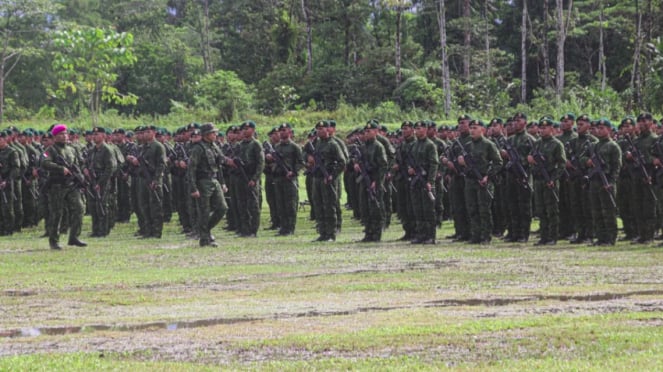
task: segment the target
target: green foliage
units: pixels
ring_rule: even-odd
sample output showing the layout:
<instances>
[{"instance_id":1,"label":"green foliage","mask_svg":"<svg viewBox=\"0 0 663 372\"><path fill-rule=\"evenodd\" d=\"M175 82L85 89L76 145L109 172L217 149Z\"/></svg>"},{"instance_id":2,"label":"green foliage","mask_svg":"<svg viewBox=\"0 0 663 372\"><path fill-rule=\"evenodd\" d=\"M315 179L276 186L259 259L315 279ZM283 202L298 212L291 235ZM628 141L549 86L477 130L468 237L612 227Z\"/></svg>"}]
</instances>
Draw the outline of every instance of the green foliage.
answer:
<instances>
[{"instance_id":1,"label":"green foliage","mask_svg":"<svg viewBox=\"0 0 663 372\"><path fill-rule=\"evenodd\" d=\"M235 72L229 71L219 71L203 77L196 87L196 107L210 110L213 109L217 112L216 119L225 122L229 122L233 120L237 120L242 112L246 112L250 108L252 101L252 94L249 87L240 79Z\"/></svg>"},{"instance_id":2,"label":"green foliage","mask_svg":"<svg viewBox=\"0 0 663 372\"><path fill-rule=\"evenodd\" d=\"M101 110L101 103L105 102L120 105L128 105L137 103L138 97L131 93L121 92L113 85L118 78L117 69L123 66L130 66L137 61L131 49L133 42L133 36L128 33L118 33L109 29L77 27L70 30L62 30L55 33L53 40L54 49L53 68L58 77L58 84L54 93L60 97L75 96L78 102L89 109L94 124Z\"/></svg>"},{"instance_id":3,"label":"green foliage","mask_svg":"<svg viewBox=\"0 0 663 372\"><path fill-rule=\"evenodd\" d=\"M436 88L434 84L429 83L425 76L413 76L404 81L404 82L394 90L394 95L400 103L401 107L405 109L410 108L422 108L425 110L430 110L434 108L436 104L442 102L443 98L443 93L440 88Z\"/></svg>"}]
</instances>

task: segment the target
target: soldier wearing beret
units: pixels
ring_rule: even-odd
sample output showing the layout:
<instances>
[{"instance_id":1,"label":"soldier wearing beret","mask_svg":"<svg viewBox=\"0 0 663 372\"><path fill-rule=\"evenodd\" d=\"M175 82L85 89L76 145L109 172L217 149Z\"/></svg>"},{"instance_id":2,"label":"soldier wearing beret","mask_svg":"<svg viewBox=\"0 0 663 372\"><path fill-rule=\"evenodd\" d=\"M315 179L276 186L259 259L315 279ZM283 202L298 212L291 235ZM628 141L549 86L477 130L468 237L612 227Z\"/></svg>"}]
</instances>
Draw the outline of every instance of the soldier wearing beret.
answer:
<instances>
[{"instance_id":1,"label":"soldier wearing beret","mask_svg":"<svg viewBox=\"0 0 663 372\"><path fill-rule=\"evenodd\" d=\"M14 231L15 222L14 207L14 194L15 180L20 177L20 166L19 153L13 148L9 146L9 140L10 134L6 131L0 131L0 236L11 235Z\"/></svg>"},{"instance_id":2,"label":"soldier wearing beret","mask_svg":"<svg viewBox=\"0 0 663 372\"><path fill-rule=\"evenodd\" d=\"M464 193L465 183L465 177L461 169L457 169L457 159L461 154L461 148L456 144L452 144L447 158L445 158L447 170L451 173L449 185L450 205L454 223L455 233L449 237L457 241L468 241L471 237L469 217L467 211ZM469 130L469 124L473 119L468 115L463 115L458 118L458 123L457 130L459 135L456 140L466 147L472 140Z\"/></svg>"},{"instance_id":3,"label":"soldier wearing beret","mask_svg":"<svg viewBox=\"0 0 663 372\"><path fill-rule=\"evenodd\" d=\"M38 221L37 203L39 190L38 185L38 160L41 153L37 148L33 146L33 131L26 129L18 134L18 142L26 150L28 163L26 169L21 176L22 196L23 194L22 206L24 214L23 216L22 227L36 226Z\"/></svg>"},{"instance_id":4,"label":"soldier wearing beret","mask_svg":"<svg viewBox=\"0 0 663 372\"><path fill-rule=\"evenodd\" d=\"M412 147L416 139L414 135L414 122L407 120L401 124L401 129L402 140L397 150L395 163L392 167L392 171L395 175L395 181L397 201L396 211L405 234L398 240L405 241L410 241L414 239L416 230L414 215L414 211L409 197L410 191L410 177L408 173L408 161L411 156Z\"/></svg>"},{"instance_id":5,"label":"soldier wearing beret","mask_svg":"<svg viewBox=\"0 0 663 372\"><path fill-rule=\"evenodd\" d=\"M339 145L331 139L328 122L320 121L315 126L317 137L314 145L310 142L306 145L309 148L307 158L312 179L312 190L315 213L316 226L319 236L315 241L335 241L338 228L338 205L339 185L338 178L344 169L347 159Z\"/></svg>"},{"instance_id":6,"label":"soldier wearing beret","mask_svg":"<svg viewBox=\"0 0 663 372\"><path fill-rule=\"evenodd\" d=\"M632 196L631 203L635 209L635 219L639 237L632 242L636 244L647 244L652 242L654 235L657 222L655 194L653 190L653 181L654 169L660 162L655 160L653 153L653 146L658 137L653 132L654 121L651 113L642 113L637 118L637 127L639 134L636 138L632 140L633 145L627 149L625 157L626 161L632 165L634 170L632 181Z\"/></svg>"},{"instance_id":7,"label":"soldier wearing beret","mask_svg":"<svg viewBox=\"0 0 663 372\"><path fill-rule=\"evenodd\" d=\"M252 121L245 121L240 127L242 138L238 150L237 157L229 160L228 165L232 167L240 170L241 174L237 190L239 217L238 231L240 236L245 237L256 237L259 228L261 199L260 182L265 163L264 154L261 144L255 139L255 132L256 124Z\"/></svg>"},{"instance_id":8,"label":"soldier wearing beret","mask_svg":"<svg viewBox=\"0 0 663 372\"><path fill-rule=\"evenodd\" d=\"M616 199L619 215L622 221L624 236L618 239L625 241L633 241L638 235L634 214L636 213L634 206L631 202L632 196L632 184L633 186L632 176L635 172L634 163L626 161L625 157L630 145L628 139L635 137L635 127L636 121L635 117L627 116L621 120L618 129L619 136L617 142L620 148L622 155L622 165L616 185L617 190Z\"/></svg>"},{"instance_id":9,"label":"soldier wearing beret","mask_svg":"<svg viewBox=\"0 0 663 372\"><path fill-rule=\"evenodd\" d=\"M589 179L589 193L593 228L596 240L593 244L601 246L606 245L614 245L617 237L617 209L615 200L616 196L616 182L621 167L622 155L618 144L613 141L611 137L613 128L612 124L607 118L597 120L596 131L598 142L593 143L582 159L590 170L588 175Z\"/></svg>"},{"instance_id":10,"label":"soldier wearing beret","mask_svg":"<svg viewBox=\"0 0 663 372\"><path fill-rule=\"evenodd\" d=\"M352 156L354 172L359 175L360 182L359 193L359 205L362 212L362 221L365 235L361 242L375 242L380 241L385 218L383 201L382 197L383 193L382 189L388 168L388 164L386 152L383 146L376 138L378 134L379 127L377 123L369 121L362 130L362 146L354 150L358 156Z\"/></svg>"},{"instance_id":11,"label":"soldier wearing beret","mask_svg":"<svg viewBox=\"0 0 663 372\"><path fill-rule=\"evenodd\" d=\"M440 161L438 155L436 146L428 137L428 125L422 121L417 121L413 126L416 139L411 148L410 159L408 163L408 175L413 178L411 182L410 195L410 201L413 206L415 224L414 239L410 241L413 244L436 244L436 236L435 187L435 180Z\"/></svg>"},{"instance_id":12,"label":"soldier wearing beret","mask_svg":"<svg viewBox=\"0 0 663 372\"><path fill-rule=\"evenodd\" d=\"M63 124L56 124L51 131L55 141L42 155L41 167L49 173L48 185L49 219L48 228L50 249L60 250L59 237L64 211L67 211L69 231L68 245L79 246L86 246L87 244L79 239L84 211L84 205L81 190L82 185L77 182L83 175L79 173L79 160L76 152L68 143L67 127Z\"/></svg>"},{"instance_id":13,"label":"soldier wearing beret","mask_svg":"<svg viewBox=\"0 0 663 372\"><path fill-rule=\"evenodd\" d=\"M163 145L155 139L156 133L156 127L152 125L144 126L142 135L144 144L138 157L131 155L126 158L135 166L140 168L137 187L139 208L145 220L145 224L143 225L142 238L154 238L161 239L164 221L163 208L163 175L166 168L166 153Z\"/></svg>"},{"instance_id":14,"label":"soldier wearing beret","mask_svg":"<svg viewBox=\"0 0 663 372\"><path fill-rule=\"evenodd\" d=\"M561 222L559 229L559 237L568 240L572 239L575 232L575 224L573 221L573 206L571 196L572 181L570 176L571 174L565 164L565 170L562 174L559 184L559 218ZM567 151L568 144L578 136L573 129L576 117L574 113L570 112L560 117L560 127L561 133L557 138L564 146L565 155L568 161L569 155Z\"/></svg>"},{"instance_id":15,"label":"soldier wearing beret","mask_svg":"<svg viewBox=\"0 0 663 372\"><path fill-rule=\"evenodd\" d=\"M113 176L117 168L117 159L115 153L105 141L106 135L104 128L96 127L92 131L92 140L94 147L89 151L87 161L87 166L84 170L87 178L91 181L90 185L92 197L89 201L92 220L92 228L91 237L103 237L108 235L111 229L111 219L113 215L110 210L110 195L113 191L111 185L113 180Z\"/></svg>"},{"instance_id":16,"label":"soldier wearing beret","mask_svg":"<svg viewBox=\"0 0 663 372\"><path fill-rule=\"evenodd\" d=\"M491 242L492 230L492 215L491 206L493 201L494 189L493 180L502 166L502 159L496 145L484 136L485 130L485 124L480 120L471 120L469 125L470 129L471 142L465 147L466 153L459 156L458 161L462 168L465 175L465 187L464 191L467 211L470 219L470 243L477 244L485 244Z\"/></svg>"},{"instance_id":17,"label":"soldier wearing beret","mask_svg":"<svg viewBox=\"0 0 663 372\"><path fill-rule=\"evenodd\" d=\"M558 239L559 229L559 180L564 170L566 163L566 158L563 144L554 135L554 124L551 118L542 118L539 123L541 139L532 145L532 149L527 159L533 170L535 204L539 207L540 229L540 240L534 245L555 245Z\"/></svg>"},{"instance_id":18,"label":"soldier wearing beret","mask_svg":"<svg viewBox=\"0 0 663 372\"><path fill-rule=\"evenodd\" d=\"M211 122L202 125L200 129L202 137L201 141L191 147L191 153L187 170L187 174L191 192L191 197L197 200L198 226L199 245L216 247L217 245L211 231L223 217L228 209L224 195L225 182L222 173L222 165L226 160L216 143L217 135L217 130Z\"/></svg>"},{"instance_id":19,"label":"soldier wearing beret","mask_svg":"<svg viewBox=\"0 0 663 372\"><path fill-rule=\"evenodd\" d=\"M269 159L268 154L266 149L265 154L265 163L264 172L265 176L264 185L265 197L269 210L271 225L265 229L270 230L277 230L281 227L281 222L279 219L279 214L277 210L276 203L274 172L276 164L274 163L274 159ZM268 138L263 144L263 148L269 148L273 149L280 141L280 135L277 127L273 127L267 134Z\"/></svg>"},{"instance_id":20,"label":"soldier wearing beret","mask_svg":"<svg viewBox=\"0 0 663 372\"><path fill-rule=\"evenodd\" d=\"M280 138L274 149L277 155L278 159L274 159L274 175L275 197L275 206L280 224L278 235L282 236L286 236L294 234L296 224L299 199L298 173L303 169L304 165L303 153L301 147L292 140L292 130L288 124L284 123L278 127L277 132Z\"/></svg>"}]
</instances>

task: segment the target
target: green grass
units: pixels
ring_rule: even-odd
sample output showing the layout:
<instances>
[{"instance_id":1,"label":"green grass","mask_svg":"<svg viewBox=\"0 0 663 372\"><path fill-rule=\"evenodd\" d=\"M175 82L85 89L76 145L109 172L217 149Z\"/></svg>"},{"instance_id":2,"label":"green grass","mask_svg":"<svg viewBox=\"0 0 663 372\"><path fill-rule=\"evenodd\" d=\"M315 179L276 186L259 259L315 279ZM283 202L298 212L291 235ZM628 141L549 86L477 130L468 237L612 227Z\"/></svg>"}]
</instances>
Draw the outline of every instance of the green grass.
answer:
<instances>
[{"instance_id":1,"label":"green grass","mask_svg":"<svg viewBox=\"0 0 663 372\"><path fill-rule=\"evenodd\" d=\"M303 210L294 237L277 238L272 231L260 231L257 239L239 239L218 228L214 230L220 248L201 248L177 233L176 223L167 224L162 241L133 239L136 223L117 225L108 239L90 239L86 248L65 247L62 252L50 252L46 239L37 239L43 230L34 228L0 240L0 335L13 330L42 329L42 336L0 337L0 371L162 370L166 371L231 370L621 370L662 370L663 340L663 249L619 243L616 247L599 249L562 244L544 249L528 245L496 242L489 246L469 246L442 241L434 246L415 246L394 241L403 234L397 222L384 234L382 244L354 244L363 234L346 210L344 227L335 244L310 243L317 235ZM437 232L440 238L452 232L448 223ZM89 230L90 219L85 219L83 239ZM265 208L261 226L268 226ZM177 330L167 328L179 322Z\"/></svg>"}]
</instances>

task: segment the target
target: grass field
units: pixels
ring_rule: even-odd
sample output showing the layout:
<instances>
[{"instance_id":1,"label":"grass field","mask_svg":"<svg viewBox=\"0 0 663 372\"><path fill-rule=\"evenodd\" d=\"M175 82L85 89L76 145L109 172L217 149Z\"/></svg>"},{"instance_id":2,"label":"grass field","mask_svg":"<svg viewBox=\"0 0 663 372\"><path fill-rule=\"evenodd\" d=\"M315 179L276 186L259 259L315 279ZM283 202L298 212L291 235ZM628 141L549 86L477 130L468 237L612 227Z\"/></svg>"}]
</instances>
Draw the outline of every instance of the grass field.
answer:
<instances>
[{"instance_id":1,"label":"grass field","mask_svg":"<svg viewBox=\"0 0 663 372\"><path fill-rule=\"evenodd\" d=\"M218 227L214 230L220 248L201 248L178 233L179 228L173 221L166 226L162 240L140 240L133 238L135 223L118 225L107 239L89 239L87 248L66 247L62 252L51 252L40 228L0 239L0 371L47 370L147 370L188 371L228 369L251 370L554 370L663 370L663 248L638 246L622 243L613 248L560 245L545 248L496 241L490 246L455 245L442 238L452 232L450 222L437 232L441 242L433 246L411 245L395 241L403 233L395 222L383 236L383 243L359 244L361 228L346 212L343 230L335 243L311 243L317 235L302 211L295 237L275 237L273 231L260 230L258 239L239 239ZM86 217L83 238L89 233L90 221ZM262 226L267 226L265 209Z\"/></svg>"}]
</instances>

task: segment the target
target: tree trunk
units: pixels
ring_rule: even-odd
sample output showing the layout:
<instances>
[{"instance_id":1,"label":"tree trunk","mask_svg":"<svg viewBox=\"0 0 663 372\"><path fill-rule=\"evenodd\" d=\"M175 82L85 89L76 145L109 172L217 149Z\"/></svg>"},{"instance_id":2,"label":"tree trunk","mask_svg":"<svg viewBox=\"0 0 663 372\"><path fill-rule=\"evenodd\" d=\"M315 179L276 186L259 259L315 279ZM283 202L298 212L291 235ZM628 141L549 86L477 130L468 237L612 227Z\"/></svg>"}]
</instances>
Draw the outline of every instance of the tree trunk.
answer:
<instances>
[{"instance_id":1,"label":"tree trunk","mask_svg":"<svg viewBox=\"0 0 663 372\"><path fill-rule=\"evenodd\" d=\"M471 0L464 0L463 5L464 32L464 41L463 64L463 76L465 81L469 81L470 75L471 51L472 22L471 21Z\"/></svg>"},{"instance_id":2,"label":"tree trunk","mask_svg":"<svg viewBox=\"0 0 663 372\"><path fill-rule=\"evenodd\" d=\"M544 87L547 91L551 86L550 66L549 47L548 34L549 26L549 0L543 0L543 39L542 56L544 68Z\"/></svg>"},{"instance_id":3,"label":"tree trunk","mask_svg":"<svg viewBox=\"0 0 663 372\"><path fill-rule=\"evenodd\" d=\"M401 30L402 8L398 6L396 14L396 29L395 52L395 57L396 79L396 86L400 86L402 78L401 71Z\"/></svg>"},{"instance_id":4,"label":"tree trunk","mask_svg":"<svg viewBox=\"0 0 663 372\"><path fill-rule=\"evenodd\" d=\"M448 118L451 110L451 99L450 76L447 49L446 19L445 0L437 0L436 5L438 26L440 37L441 56L442 74L442 87L445 95L444 106L445 117Z\"/></svg>"},{"instance_id":5,"label":"tree trunk","mask_svg":"<svg viewBox=\"0 0 663 372\"><path fill-rule=\"evenodd\" d=\"M633 93L633 100L636 108L641 108L641 88L640 63L640 59L642 39L642 14L639 8L639 0L635 0L636 10L636 37L634 49L632 72L630 87ZM630 112L634 107L629 107Z\"/></svg>"},{"instance_id":6,"label":"tree trunk","mask_svg":"<svg viewBox=\"0 0 663 372\"><path fill-rule=\"evenodd\" d=\"M599 26L599 71L601 75L601 91L604 92L606 88L606 82L607 68L605 59L604 38L604 31L603 27L604 15L604 9L603 0L600 0L599 7L600 5Z\"/></svg>"},{"instance_id":7,"label":"tree trunk","mask_svg":"<svg viewBox=\"0 0 663 372\"><path fill-rule=\"evenodd\" d=\"M523 6L521 24L521 103L525 103L527 99L527 21L528 13L527 0L523 0Z\"/></svg>"},{"instance_id":8,"label":"tree trunk","mask_svg":"<svg viewBox=\"0 0 663 372\"><path fill-rule=\"evenodd\" d=\"M3 123L4 115L4 89L5 77L4 79L5 73L5 65L4 60L0 62L0 124Z\"/></svg>"},{"instance_id":9,"label":"tree trunk","mask_svg":"<svg viewBox=\"0 0 663 372\"><path fill-rule=\"evenodd\" d=\"M566 18L564 17L563 0L556 0L557 10L557 56L556 97L558 101L561 101L564 90L565 80L565 62L564 58L565 48L565 42L569 26L569 22L571 15L573 1L569 0L568 10L568 14Z\"/></svg>"},{"instance_id":10,"label":"tree trunk","mask_svg":"<svg viewBox=\"0 0 663 372\"><path fill-rule=\"evenodd\" d=\"M308 5L306 0L301 0L302 11L306 25L306 36L307 58L307 66L306 71L309 75L312 71L312 24L310 12Z\"/></svg>"},{"instance_id":11,"label":"tree trunk","mask_svg":"<svg viewBox=\"0 0 663 372\"><path fill-rule=\"evenodd\" d=\"M209 25L209 4L208 0L203 0L202 2L203 10L202 8L201 33L201 45L204 68L207 73L213 73L213 67L211 62L210 41L209 32L210 34Z\"/></svg>"},{"instance_id":12,"label":"tree trunk","mask_svg":"<svg viewBox=\"0 0 663 372\"><path fill-rule=\"evenodd\" d=\"M488 4L489 0L484 0L484 7L483 16L485 24L485 41L486 63L486 75L489 79L491 76L491 69L490 48L490 36L489 34L490 30L489 23L488 8Z\"/></svg>"}]
</instances>

